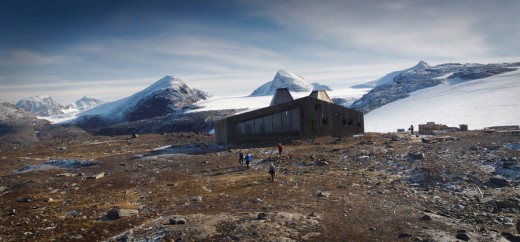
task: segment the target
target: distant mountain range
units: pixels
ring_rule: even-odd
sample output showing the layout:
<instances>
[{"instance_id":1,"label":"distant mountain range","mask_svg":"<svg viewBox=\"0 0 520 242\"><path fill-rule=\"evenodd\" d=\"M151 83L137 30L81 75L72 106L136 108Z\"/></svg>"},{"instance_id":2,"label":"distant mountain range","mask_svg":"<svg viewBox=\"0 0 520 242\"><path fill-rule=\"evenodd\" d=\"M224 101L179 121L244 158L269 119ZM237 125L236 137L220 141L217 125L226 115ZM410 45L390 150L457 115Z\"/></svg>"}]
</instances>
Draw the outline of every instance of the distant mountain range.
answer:
<instances>
[{"instance_id":1,"label":"distant mountain range","mask_svg":"<svg viewBox=\"0 0 520 242\"><path fill-rule=\"evenodd\" d=\"M16 103L16 107L21 109L35 114L41 117L46 117L64 114L74 112L78 113L92 108L104 103L104 101L92 98L84 97L71 104L66 105L62 105L53 100L51 96L36 96L32 97L26 98L20 100Z\"/></svg>"},{"instance_id":2,"label":"distant mountain range","mask_svg":"<svg viewBox=\"0 0 520 242\"><path fill-rule=\"evenodd\" d=\"M354 86L356 88L361 88L372 87L372 89L360 99L353 103L350 107L366 113L367 113L382 106L407 97L413 92L438 85L445 82L456 82L480 79L516 70L520 67L520 63L486 64L463 64L451 63L431 66L422 61L415 66L405 70L393 72L384 76L378 80Z\"/></svg>"},{"instance_id":3,"label":"distant mountain range","mask_svg":"<svg viewBox=\"0 0 520 242\"><path fill-rule=\"evenodd\" d=\"M302 77L298 75L288 72L284 70L279 70L276 74L272 81L267 82L252 92L249 96L268 96L273 95L278 88L288 88L289 91L294 92L309 92L315 90L322 90L331 91L330 87L317 83L313 83L309 82Z\"/></svg>"},{"instance_id":4,"label":"distant mountain range","mask_svg":"<svg viewBox=\"0 0 520 242\"><path fill-rule=\"evenodd\" d=\"M20 100L16 106L5 103L0 104L0 138L24 129L24 137L34 138L36 127L40 130L49 130L42 127L51 125L47 122L38 121L33 125L38 116L58 120L71 120L62 125L77 126L91 133L104 134L156 133L181 131L208 132L213 128L213 121L232 115L252 107L246 103L255 100L265 102L265 107L269 104L264 97L272 95L277 88L287 88L292 92L300 94L318 89L331 91L329 87L316 83L312 83L295 74L280 69L273 79L254 90L250 96L238 98L236 102L227 100L221 102L225 107L210 109L206 108L200 109L199 105L211 103L210 95L203 91L192 88L181 80L167 75L145 89L130 96L113 102L105 102L85 96L72 104L63 106L55 102L50 96L40 96ZM456 87L460 96L471 98L481 98L483 94L475 92L477 96L463 94L464 90L474 90L479 81L472 85L455 85L481 79L486 80L484 90L494 91L493 86L507 92L507 88L499 83L501 74L518 70L520 63L486 64L463 64L451 63L432 66L422 61L416 65L407 69L390 73L376 80L353 86L354 90L362 90L367 93L360 98L353 99L346 93L329 94L337 104L357 109L366 113L383 108L394 102L407 99L410 95L444 84L445 88ZM515 77L519 74L514 74L507 79L513 93L516 89ZM375 115L367 115L367 122L371 124L370 117L380 117L377 119L393 119L397 117L381 118L382 111ZM520 106L509 99L507 106ZM244 103L238 107L235 103ZM20 119L20 125L15 122ZM77 135L83 135L76 130Z\"/></svg>"}]
</instances>

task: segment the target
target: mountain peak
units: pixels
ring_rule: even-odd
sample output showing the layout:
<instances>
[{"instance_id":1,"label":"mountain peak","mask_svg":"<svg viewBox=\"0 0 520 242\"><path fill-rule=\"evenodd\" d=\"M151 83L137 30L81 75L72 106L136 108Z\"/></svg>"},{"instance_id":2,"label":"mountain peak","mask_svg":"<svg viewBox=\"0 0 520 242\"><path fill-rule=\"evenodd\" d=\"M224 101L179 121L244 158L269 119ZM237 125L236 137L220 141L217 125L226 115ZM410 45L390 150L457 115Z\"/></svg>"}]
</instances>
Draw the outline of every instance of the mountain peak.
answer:
<instances>
[{"instance_id":1,"label":"mountain peak","mask_svg":"<svg viewBox=\"0 0 520 242\"><path fill-rule=\"evenodd\" d=\"M63 113L61 110L62 106L51 98L50 96L40 95L42 96L35 96L19 100L16 104L16 107L20 108L28 112L31 112L39 116L50 116Z\"/></svg>"},{"instance_id":2,"label":"mountain peak","mask_svg":"<svg viewBox=\"0 0 520 242\"><path fill-rule=\"evenodd\" d=\"M306 80L302 77L293 73L287 71L283 69L279 69L272 81L266 83L261 86L254 91L250 96L264 96L273 95L278 88L286 88L290 91L297 92L309 92L317 88L321 90L331 90L327 86L321 85L317 83L311 83Z\"/></svg>"},{"instance_id":3,"label":"mountain peak","mask_svg":"<svg viewBox=\"0 0 520 242\"><path fill-rule=\"evenodd\" d=\"M413 67L411 69L417 70L426 68L430 67L430 65L426 63L427 62L420 60L422 61L417 62L419 63L417 64Z\"/></svg>"}]
</instances>

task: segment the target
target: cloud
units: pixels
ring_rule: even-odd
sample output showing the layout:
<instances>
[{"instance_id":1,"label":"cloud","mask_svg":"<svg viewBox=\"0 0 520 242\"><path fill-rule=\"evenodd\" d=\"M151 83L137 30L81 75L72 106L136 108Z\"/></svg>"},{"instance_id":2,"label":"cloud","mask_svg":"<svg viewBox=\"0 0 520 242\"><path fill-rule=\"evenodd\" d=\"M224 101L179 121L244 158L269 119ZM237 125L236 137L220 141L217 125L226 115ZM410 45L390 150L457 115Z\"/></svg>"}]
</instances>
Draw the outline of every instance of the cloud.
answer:
<instances>
[{"instance_id":1,"label":"cloud","mask_svg":"<svg viewBox=\"0 0 520 242\"><path fill-rule=\"evenodd\" d=\"M495 3L488 3L484 1L344 1L286 1L276 4L272 1L254 4L254 8L263 9L255 13L273 19L288 29L300 28L306 35L324 42L330 42L332 46L351 51L360 50L370 52L372 56L383 55L390 55L395 57L445 59L472 59L484 56L493 56L495 49L508 48L519 54L512 46L502 46L490 40L495 27L504 28L503 26L518 26L520 22L517 14L509 15L513 6L520 7L517 1L502 1L509 3L497 8ZM505 19L497 20L490 17L506 13ZM505 32L500 34L506 38L513 33ZM491 14L486 12L488 7L494 10Z\"/></svg>"}]
</instances>

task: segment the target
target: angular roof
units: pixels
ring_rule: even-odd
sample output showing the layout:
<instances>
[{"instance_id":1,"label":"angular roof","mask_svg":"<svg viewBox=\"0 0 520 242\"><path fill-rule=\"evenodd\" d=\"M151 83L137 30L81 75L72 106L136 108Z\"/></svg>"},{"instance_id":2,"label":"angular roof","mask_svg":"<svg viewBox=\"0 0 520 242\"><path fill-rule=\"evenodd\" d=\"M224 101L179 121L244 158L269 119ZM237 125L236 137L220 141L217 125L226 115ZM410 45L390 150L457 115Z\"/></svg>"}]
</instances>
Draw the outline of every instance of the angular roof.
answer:
<instances>
[{"instance_id":1,"label":"angular roof","mask_svg":"<svg viewBox=\"0 0 520 242\"><path fill-rule=\"evenodd\" d=\"M270 106L278 105L279 104L289 102L294 100L288 89L289 88L277 88L275 92L271 101Z\"/></svg>"},{"instance_id":2,"label":"angular roof","mask_svg":"<svg viewBox=\"0 0 520 242\"><path fill-rule=\"evenodd\" d=\"M333 103L332 99L330 98L326 92L327 91L321 90L315 90L314 92L313 90L309 96L315 98L319 100L326 101L326 102Z\"/></svg>"}]
</instances>

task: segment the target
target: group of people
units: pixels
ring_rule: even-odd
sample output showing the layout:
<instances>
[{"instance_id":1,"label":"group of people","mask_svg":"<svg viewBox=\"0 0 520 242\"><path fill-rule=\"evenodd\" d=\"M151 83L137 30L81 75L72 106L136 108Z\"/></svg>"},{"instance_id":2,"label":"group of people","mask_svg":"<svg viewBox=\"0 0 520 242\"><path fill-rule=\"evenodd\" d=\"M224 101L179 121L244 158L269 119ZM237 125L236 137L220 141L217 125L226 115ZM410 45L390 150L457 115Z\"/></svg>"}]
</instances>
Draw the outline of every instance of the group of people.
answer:
<instances>
[{"instance_id":1,"label":"group of people","mask_svg":"<svg viewBox=\"0 0 520 242\"><path fill-rule=\"evenodd\" d=\"M245 164L248 169L249 169L251 160L252 160L252 157L250 153L247 153L244 157L244 154L241 150L239 153L239 162L241 166ZM271 177L271 181L274 182L275 175L276 173L276 169L275 165L271 162L268 169L268 173L269 173ZM283 151L283 147L281 143L278 143L277 150L278 148L278 157L280 157L282 155Z\"/></svg>"}]
</instances>

